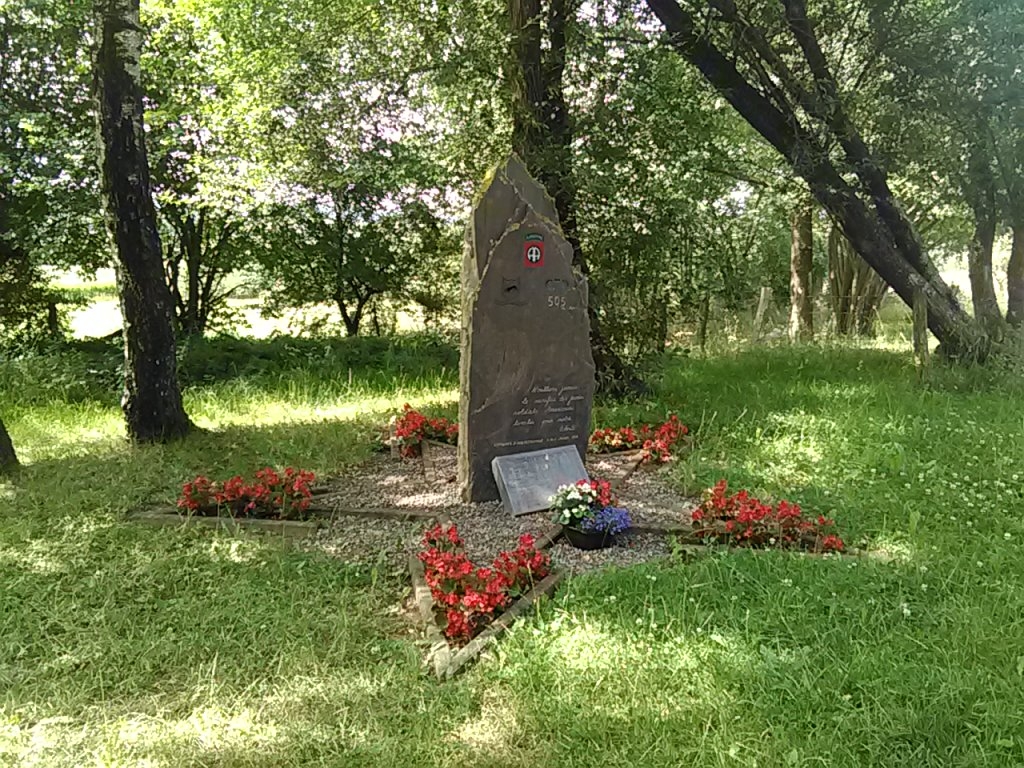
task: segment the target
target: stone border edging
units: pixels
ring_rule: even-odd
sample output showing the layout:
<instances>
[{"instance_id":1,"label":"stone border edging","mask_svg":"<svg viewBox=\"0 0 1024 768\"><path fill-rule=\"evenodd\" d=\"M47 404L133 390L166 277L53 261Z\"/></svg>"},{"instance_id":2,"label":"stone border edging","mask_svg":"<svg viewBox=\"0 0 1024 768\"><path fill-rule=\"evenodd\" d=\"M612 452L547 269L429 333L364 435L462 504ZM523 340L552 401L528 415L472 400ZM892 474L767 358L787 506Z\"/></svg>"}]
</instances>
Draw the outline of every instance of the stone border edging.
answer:
<instances>
[{"instance_id":1,"label":"stone border edging","mask_svg":"<svg viewBox=\"0 0 1024 768\"><path fill-rule=\"evenodd\" d=\"M301 520L281 520L258 518L237 518L229 515L215 516L182 513L173 507L161 507L146 511L129 513L126 519L148 525L158 527L196 526L221 529L234 533L242 531L256 531L279 534L292 539L302 538L331 523L339 516L362 517L396 520L404 522L427 522L432 521L447 522L450 518L447 512L413 508L407 509L383 508L350 509L323 505L311 505L306 511L313 514L313 519Z\"/></svg>"},{"instance_id":2,"label":"stone border edging","mask_svg":"<svg viewBox=\"0 0 1024 768\"><path fill-rule=\"evenodd\" d=\"M288 520L274 520L254 518L236 518L228 516L215 517L154 511L133 513L128 516L129 520L156 527L167 527L196 526L220 529L236 534L241 531L259 531L267 533L279 534L288 539L304 538L323 526L323 520L304 521Z\"/></svg>"},{"instance_id":3,"label":"stone border edging","mask_svg":"<svg viewBox=\"0 0 1024 768\"><path fill-rule=\"evenodd\" d=\"M558 539L564 534L564 527L560 525L555 524L544 534L535 541L535 548L539 550L549 549L554 543Z\"/></svg>"},{"instance_id":4,"label":"stone border edging","mask_svg":"<svg viewBox=\"0 0 1024 768\"><path fill-rule=\"evenodd\" d=\"M613 492L617 491L624 486L631 477L640 467L644 461L643 451L639 451L635 457L628 459L630 463L628 468L624 475L616 479L614 482L610 483L610 487ZM620 453L628 456L628 452L622 452ZM604 454L605 455L614 455L614 453Z\"/></svg>"},{"instance_id":5,"label":"stone border edging","mask_svg":"<svg viewBox=\"0 0 1024 768\"><path fill-rule=\"evenodd\" d=\"M713 551L716 547L733 551L746 551L758 554L774 552L779 552L813 557L838 556L860 557L883 560L892 559L874 551L852 547L836 553L816 551L809 549L786 549L778 547L747 547L731 546L727 544L709 543L700 537L696 536L692 527L680 526L650 526L641 525L630 527L628 532L654 535L679 537L681 545L692 551Z\"/></svg>"},{"instance_id":6,"label":"stone border edging","mask_svg":"<svg viewBox=\"0 0 1024 768\"><path fill-rule=\"evenodd\" d=\"M428 659L438 680L443 682L455 675L478 657L487 646L495 642L521 616L543 596L550 596L568 573L563 570L555 570L518 600L464 647L453 653L435 616L433 599L426 583L423 566L416 554L411 554L408 560L413 589L413 597L430 645ZM552 540L561 534L561 529L551 534Z\"/></svg>"},{"instance_id":7,"label":"stone border edging","mask_svg":"<svg viewBox=\"0 0 1024 768\"><path fill-rule=\"evenodd\" d=\"M305 511L315 513L319 516L332 519L336 516L368 517L382 519L391 519L403 521L424 521L439 519L439 511L429 511L424 508L390 508L384 507L378 508L370 507L359 509L354 509L325 505L312 505Z\"/></svg>"},{"instance_id":8,"label":"stone border edging","mask_svg":"<svg viewBox=\"0 0 1024 768\"><path fill-rule=\"evenodd\" d=\"M517 601L482 632L456 653L452 657L444 673L444 679L451 678L471 661L475 660L488 645L494 642L521 616L542 597L551 595L566 575L565 571L555 570Z\"/></svg>"},{"instance_id":9,"label":"stone border edging","mask_svg":"<svg viewBox=\"0 0 1024 768\"><path fill-rule=\"evenodd\" d=\"M435 674L439 680L443 679L451 661L451 649L436 620L434 613L433 599L430 590L425 581L425 574L423 566L417 555L414 553L409 555L408 562L413 591L413 598L425 630L430 646L428 653L428 660L433 666Z\"/></svg>"}]
</instances>

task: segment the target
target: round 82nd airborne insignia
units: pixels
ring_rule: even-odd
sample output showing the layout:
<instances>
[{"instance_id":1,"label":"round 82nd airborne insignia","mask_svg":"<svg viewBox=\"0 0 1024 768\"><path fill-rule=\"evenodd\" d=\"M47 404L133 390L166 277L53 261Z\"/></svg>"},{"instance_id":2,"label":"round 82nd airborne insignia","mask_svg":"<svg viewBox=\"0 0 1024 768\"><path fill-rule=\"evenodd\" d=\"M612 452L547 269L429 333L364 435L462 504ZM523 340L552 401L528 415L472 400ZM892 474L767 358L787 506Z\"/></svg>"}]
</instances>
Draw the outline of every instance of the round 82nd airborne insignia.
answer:
<instances>
[{"instance_id":1,"label":"round 82nd airborne insignia","mask_svg":"<svg viewBox=\"0 0 1024 768\"><path fill-rule=\"evenodd\" d=\"M530 268L539 267L543 266L544 256L544 244L543 237L538 234L528 234L525 239L524 246L524 266Z\"/></svg>"}]
</instances>

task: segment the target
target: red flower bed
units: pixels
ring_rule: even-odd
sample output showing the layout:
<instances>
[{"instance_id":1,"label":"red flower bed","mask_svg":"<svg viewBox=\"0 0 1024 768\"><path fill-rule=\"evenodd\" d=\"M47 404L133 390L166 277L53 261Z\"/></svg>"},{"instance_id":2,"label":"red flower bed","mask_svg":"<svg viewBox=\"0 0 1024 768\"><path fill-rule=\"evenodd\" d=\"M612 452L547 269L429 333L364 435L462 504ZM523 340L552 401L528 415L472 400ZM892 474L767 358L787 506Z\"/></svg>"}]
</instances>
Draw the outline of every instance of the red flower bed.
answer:
<instances>
[{"instance_id":1,"label":"red flower bed","mask_svg":"<svg viewBox=\"0 0 1024 768\"><path fill-rule=\"evenodd\" d=\"M182 494L177 503L178 507L198 515L215 516L225 511L235 517L246 517L276 519L297 519L309 506L312 494L309 485L316 479L313 472L287 467L282 475L270 466L256 472L254 480L248 481L241 476L235 476L221 483L213 481L204 476L199 476L183 485Z\"/></svg>"},{"instance_id":2,"label":"red flower bed","mask_svg":"<svg viewBox=\"0 0 1024 768\"><path fill-rule=\"evenodd\" d=\"M763 502L745 490L727 496L727 482L723 479L707 492L701 506L691 514L697 537L738 546L757 547L801 548L827 552L841 552L845 546L843 540L831 531L835 522L820 515L815 519L806 519L799 506L783 499L774 505Z\"/></svg>"},{"instance_id":3,"label":"red flower bed","mask_svg":"<svg viewBox=\"0 0 1024 768\"><path fill-rule=\"evenodd\" d=\"M458 424L442 417L430 418L412 408L409 404L405 404L401 415L393 419L392 424L393 430L390 439L391 444L399 446L402 457L411 457L417 454L423 440L428 439L450 444L457 444Z\"/></svg>"},{"instance_id":4,"label":"red flower bed","mask_svg":"<svg viewBox=\"0 0 1024 768\"><path fill-rule=\"evenodd\" d=\"M439 524L425 532L423 540L425 548L418 556L425 566L425 578L436 606L446 614L446 636L457 643L465 643L495 619L512 601L550 573L551 565L549 555L536 549L534 538L528 534L521 536L516 549L499 553L490 567L477 566L470 561L464 551L464 545L455 526L443 526Z\"/></svg>"},{"instance_id":5,"label":"red flower bed","mask_svg":"<svg viewBox=\"0 0 1024 768\"><path fill-rule=\"evenodd\" d=\"M669 461L672 457L672 450L688 433L688 429L673 413L666 421L656 427L649 424L644 424L638 427L606 428L597 429L592 434L589 441L592 450L599 453L642 449L644 463L661 463Z\"/></svg>"}]
</instances>

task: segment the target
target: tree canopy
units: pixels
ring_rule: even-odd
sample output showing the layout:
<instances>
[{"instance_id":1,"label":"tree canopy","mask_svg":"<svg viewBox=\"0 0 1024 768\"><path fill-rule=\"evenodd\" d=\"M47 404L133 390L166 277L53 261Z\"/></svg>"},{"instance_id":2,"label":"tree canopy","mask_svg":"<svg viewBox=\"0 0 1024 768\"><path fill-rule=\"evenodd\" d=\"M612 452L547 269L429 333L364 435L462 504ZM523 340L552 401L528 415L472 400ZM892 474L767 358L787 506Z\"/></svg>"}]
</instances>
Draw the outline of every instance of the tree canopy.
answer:
<instances>
[{"instance_id":1,"label":"tree canopy","mask_svg":"<svg viewBox=\"0 0 1024 768\"><path fill-rule=\"evenodd\" d=\"M347 333L360 332L366 312L378 320L400 306L417 306L431 318L451 314L457 301L458 232L478 181L515 143L517 11L535 14L547 74L557 71L564 105L546 103L568 131L564 177L573 189L578 237L608 343L629 361L660 352L673 326L699 316L705 306L748 307L761 286L787 291L791 213L809 188L858 254L908 303L918 291L928 298L930 327L953 354L984 350L1024 317L1024 135L1019 4L1007 1L946 3L918 0L893 6L868 0L787 1L782 3L597 0L590 2L368 2L144 0L140 16L145 32L142 66L146 131L163 262L179 333L200 334L224 324L227 298L243 284L272 296L266 311L323 303L336 305ZM91 111L88 24L82 7L43 0L14 0L1 7L0 151L10 172L2 180L4 248L27 265L20 307L53 304L40 291L42 265L95 267L110 262L102 231ZM938 273L940 261L970 255L973 319ZM1005 234L1014 239L1005 279L992 265L994 244ZM824 286L825 234L820 235L809 287ZM26 322L9 299L3 306L6 327Z\"/></svg>"}]
</instances>

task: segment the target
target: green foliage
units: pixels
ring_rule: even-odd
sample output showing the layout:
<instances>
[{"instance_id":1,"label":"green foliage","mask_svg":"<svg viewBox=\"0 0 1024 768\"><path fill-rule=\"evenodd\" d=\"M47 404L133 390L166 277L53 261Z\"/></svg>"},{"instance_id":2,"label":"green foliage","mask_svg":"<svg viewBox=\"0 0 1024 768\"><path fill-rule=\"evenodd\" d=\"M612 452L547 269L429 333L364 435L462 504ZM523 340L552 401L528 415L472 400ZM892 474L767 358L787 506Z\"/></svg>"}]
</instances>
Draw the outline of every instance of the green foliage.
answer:
<instances>
[{"instance_id":1,"label":"green foliage","mask_svg":"<svg viewBox=\"0 0 1024 768\"><path fill-rule=\"evenodd\" d=\"M403 166L401 148L382 147L380 154L366 154L362 168L350 168L350 179L320 196L312 192L267 222L270 241L288 241L289 249L263 253L263 271L276 287L265 309L275 313L289 307L326 303L337 305L349 336L359 333L365 311L378 312L381 298L416 302L433 314L444 314L456 305L458 278L458 242L454 228L439 219L422 198L426 193L407 183L402 170L415 170Z\"/></svg>"},{"instance_id":2,"label":"green foliage","mask_svg":"<svg viewBox=\"0 0 1024 768\"><path fill-rule=\"evenodd\" d=\"M62 327L56 307L60 295L47 288L44 276L23 252L10 249L7 243L0 242L0 344L9 348L35 344L47 340L51 341L61 335Z\"/></svg>"},{"instance_id":3,"label":"green foliage","mask_svg":"<svg viewBox=\"0 0 1024 768\"><path fill-rule=\"evenodd\" d=\"M246 292L270 294L273 312L329 301L343 310L352 333L369 317L382 332L392 328L397 309L417 305L430 320L453 320L458 306L459 236L473 190L510 145L509 35L506 3L495 0L435 3L288 0L144 0L141 11L147 34L143 67L150 156L165 256L181 329L189 334L228 327L227 301L244 273ZM661 40L643 4L604 0L571 5L565 84L575 135L571 163L578 199L580 232L605 330L613 347L632 361L655 357L678 324L694 320L706 302L732 310L751 306L762 284L787 294L788 213L797 190L784 163ZM979 143L1000 186L999 204L1006 220L1022 209L1020 47L1020 7L1008 0L951 4L921 0L893 5L866 0L817 0L809 8L848 109L934 254L958 256L971 235L965 157ZM109 259L98 203L90 97L86 4L12 0L0 7L0 153L10 174L0 177L4 236L37 265L97 267ZM747 1L736 4L741 16L775 43L785 64L799 57L778 7ZM709 20L708 35L728 50L727 25Z\"/></svg>"},{"instance_id":4,"label":"green foliage","mask_svg":"<svg viewBox=\"0 0 1024 768\"><path fill-rule=\"evenodd\" d=\"M604 329L616 350L635 360L663 351L669 329L692 317L707 297L733 310L750 303L761 285L779 284L779 294L788 290L788 213L785 198L787 183L766 146L700 81L700 77L669 51L645 41L642 22L630 13L616 14L606 7L603 14L579 23L570 56L578 151L574 162L580 198L581 237L592 268Z\"/></svg>"},{"instance_id":5,"label":"green foliage","mask_svg":"<svg viewBox=\"0 0 1024 768\"><path fill-rule=\"evenodd\" d=\"M237 53L228 46L216 25L215 7L150 0L142 20L148 27L148 54L142 62L146 88L148 146L167 272L180 330L191 336L229 325L226 302L237 286L227 286L226 277L254 265L258 219L270 213L265 198L269 168L261 155L264 138L253 120L251 91L235 60Z\"/></svg>"},{"instance_id":6,"label":"green foliage","mask_svg":"<svg viewBox=\"0 0 1024 768\"><path fill-rule=\"evenodd\" d=\"M57 0L19 1L0 4L0 168L0 235L14 248L25 253L34 265L100 264L106 235L101 217L93 146L93 127L90 109L88 42L81 33L88 20L88 4L61 2Z\"/></svg>"},{"instance_id":7,"label":"green foliage","mask_svg":"<svg viewBox=\"0 0 1024 768\"><path fill-rule=\"evenodd\" d=\"M330 378L391 381L396 376L427 378L431 373L452 377L458 366L458 353L451 340L432 334L415 334L387 338L373 337L326 340L286 337L263 340L243 339L224 336L190 341L182 353L181 368L183 379L190 384L208 384L236 379L247 380L279 377L284 371L305 371Z\"/></svg>"}]
</instances>

